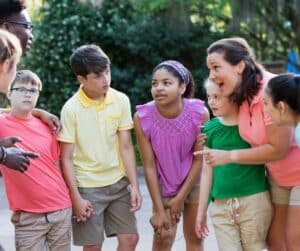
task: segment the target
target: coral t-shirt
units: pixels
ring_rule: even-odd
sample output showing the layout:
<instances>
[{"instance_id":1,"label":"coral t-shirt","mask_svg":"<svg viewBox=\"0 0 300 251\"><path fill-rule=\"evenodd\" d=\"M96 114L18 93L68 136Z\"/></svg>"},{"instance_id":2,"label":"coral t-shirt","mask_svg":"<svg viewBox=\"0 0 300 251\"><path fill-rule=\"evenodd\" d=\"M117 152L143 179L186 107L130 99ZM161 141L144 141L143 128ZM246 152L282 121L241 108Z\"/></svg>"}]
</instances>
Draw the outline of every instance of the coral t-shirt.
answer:
<instances>
[{"instance_id":1,"label":"coral t-shirt","mask_svg":"<svg viewBox=\"0 0 300 251\"><path fill-rule=\"evenodd\" d=\"M11 136L16 136L21 138L22 142L16 145L27 151L38 153L39 157L34 159L30 159L30 165L27 170L23 173L13 170L1 165L1 170L4 180L5 187L10 209L16 211L22 211L40 213L54 211L67 208L71 206L71 202L68 189L57 164L60 152L58 143L56 137L44 123L37 118L33 117L26 119L20 119L10 114L0 115L0 138Z\"/></svg>"},{"instance_id":2,"label":"coral t-shirt","mask_svg":"<svg viewBox=\"0 0 300 251\"><path fill-rule=\"evenodd\" d=\"M264 106L263 95L264 89L267 85L268 81L275 75L268 72L264 72L262 83L263 87L259 92L257 96L255 96L251 105L245 100L240 107L239 114L238 125L239 123L239 130L241 137L254 147L265 144L269 143L266 127L272 124L271 118L266 114L264 110ZM281 186L295 186L300 185L300 148L297 148L295 143L294 136L292 134L290 150L286 157L280 160L267 163L269 173L274 181Z\"/></svg>"}]
</instances>

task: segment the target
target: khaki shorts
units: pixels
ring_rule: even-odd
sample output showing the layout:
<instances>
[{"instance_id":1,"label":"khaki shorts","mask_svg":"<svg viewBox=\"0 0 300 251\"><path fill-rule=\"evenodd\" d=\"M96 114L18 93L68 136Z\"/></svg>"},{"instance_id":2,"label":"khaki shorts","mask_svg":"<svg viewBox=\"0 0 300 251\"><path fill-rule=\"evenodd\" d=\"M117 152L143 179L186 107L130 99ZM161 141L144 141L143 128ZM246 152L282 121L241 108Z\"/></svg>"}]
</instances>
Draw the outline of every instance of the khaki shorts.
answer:
<instances>
[{"instance_id":1,"label":"khaki shorts","mask_svg":"<svg viewBox=\"0 0 300 251\"><path fill-rule=\"evenodd\" d=\"M273 203L276 204L282 204L287 205L300 206L300 186L290 187L283 187L276 184L273 180L269 179L271 194L271 198Z\"/></svg>"},{"instance_id":2,"label":"khaki shorts","mask_svg":"<svg viewBox=\"0 0 300 251\"><path fill-rule=\"evenodd\" d=\"M199 199L200 184L196 183L198 184L196 184L192 187L191 191L186 198L184 202L185 204L189 204L198 203ZM166 206L168 202L172 197L163 197L162 199L164 207L165 206Z\"/></svg>"},{"instance_id":3,"label":"khaki shorts","mask_svg":"<svg viewBox=\"0 0 300 251\"><path fill-rule=\"evenodd\" d=\"M15 227L15 245L17 251L46 251L50 250L55 251L66 251L71 250L71 219L72 209L68 207L67 209L59 210L47 213L33 213L20 211L12 213L11 221Z\"/></svg>"},{"instance_id":4,"label":"khaki shorts","mask_svg":"<svg viewBox=\"0 0 300 251\"><path fill-rule=\"evenodd\" d=\"M83 198L91 202L95 213L85 222L76 222L76 220L72 220L73 238L74 245L84 246L93 245L102 245L104 238L104 230L107 237L115 236L119 234L137 234L137 228L135 215L130 211L131 205L131 198L129 188L129 182L126 176L116 183L108 186L96 188L79 188L79 192Z\"/></svg>"},{"instance_id":5,"label":"khaki shorts","mask_svg":"<svg viewBox=\"0 0 300 251\"><path fill-rule=\"evenodd\" d=\"M271 221L273 212L272 204L271 204L269 192L263 192L252 195L243 197L226 199L217 199L210 205L210 214L215 231L218 246L220 251L259 251L265 248L265 241Z\"/></svg>"}]
</instances>

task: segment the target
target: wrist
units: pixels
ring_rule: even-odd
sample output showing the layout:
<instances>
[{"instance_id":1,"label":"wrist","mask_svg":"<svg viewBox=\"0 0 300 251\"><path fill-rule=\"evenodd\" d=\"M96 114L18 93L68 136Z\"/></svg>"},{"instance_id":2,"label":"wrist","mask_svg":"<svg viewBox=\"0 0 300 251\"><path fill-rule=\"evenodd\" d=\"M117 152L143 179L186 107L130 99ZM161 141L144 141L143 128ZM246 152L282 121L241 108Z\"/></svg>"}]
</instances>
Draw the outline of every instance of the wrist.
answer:
<instances>
[{"instance_id":1,"label":"wrist","mask_svg":"<svg viewBox=\"0 0 300 251\"><path fill-rule=\"evenodd\" d=\"M229 163L237 163L237 151L233 150L229 151Z\"/></svg>"},{"instance_id":2,"label":"wrist","mask_svg":"<svg viewBox=\"0 0 300 251\"><path fill-rule=\"evenodd\" d=\"M1 151L0 159L0 163L3 164L6 162L7 157L7 153L6 149L2 146L0 146L0 153Z\"/></svg>"}]
</instances>

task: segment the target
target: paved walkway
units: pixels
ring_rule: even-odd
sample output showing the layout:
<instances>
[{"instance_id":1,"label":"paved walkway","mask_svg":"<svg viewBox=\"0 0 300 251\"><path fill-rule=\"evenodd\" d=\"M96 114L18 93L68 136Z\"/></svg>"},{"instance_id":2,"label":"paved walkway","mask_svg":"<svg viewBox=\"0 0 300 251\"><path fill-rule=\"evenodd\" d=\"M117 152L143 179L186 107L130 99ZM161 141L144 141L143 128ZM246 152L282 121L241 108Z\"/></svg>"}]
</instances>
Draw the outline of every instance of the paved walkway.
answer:
<instances>
[{"instance_id":1,"label":"paved walkway","mask_svg":"<svg viewBox=\"0 0 300 251\"><path fill-rule=\"evenodd\" d=\"M137 251L151 251L152 235L153 231L151 225L150 227L149 219L151 215L151 200L146 187L144 179L141 174L139 177L141 192L143 199L143 204L141 209L137 213L137 219L140 238L137 248ZM10 216L10 212L8 208L2 178L0 178L0 242L5 249L5 251L11 251L15 250L14 243L14 234L13 225L9 222ZM172 250L175 251L184 251L185 249L184 240L182 230L182 225L183 224L179 223L177 236ZM209 224L210 233L209 237L205 241L205 251L218 251L215 238L211 224ZM115 238L110 238L105 240L103 247L103 251L111 251L116 250L116 245L117 243ZM73 246L71 251L77 251L82 250L82 248Z\"/></svg>"}]
</instances>

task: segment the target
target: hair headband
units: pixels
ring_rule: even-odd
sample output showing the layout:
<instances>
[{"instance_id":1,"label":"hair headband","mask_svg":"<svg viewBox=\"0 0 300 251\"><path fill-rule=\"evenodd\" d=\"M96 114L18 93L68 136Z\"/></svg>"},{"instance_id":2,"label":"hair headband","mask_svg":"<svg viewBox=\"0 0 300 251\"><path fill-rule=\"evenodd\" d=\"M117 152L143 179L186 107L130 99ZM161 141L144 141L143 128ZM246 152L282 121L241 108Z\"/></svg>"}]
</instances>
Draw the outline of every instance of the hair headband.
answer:
<instances>
[{"instance_id":1,"label":"hair headband","mask_svg":"<svg viewBox=\"0 0 300 251\"><path fill-rule=\"evenodd\" d=\"M190 81L189 72L184 65L183 65L177 61L173 60L166 60L168 61L164 61L158 65L158 67L163 66L169 66L173 69L179 74L182 79L184 83L184 84L188 85Z\"/></svg>"}]
</instances>

